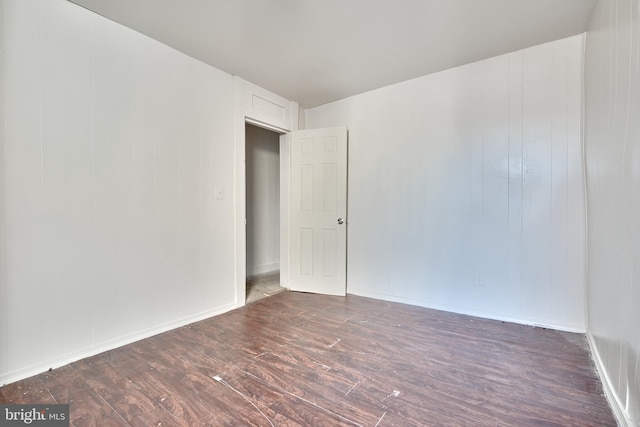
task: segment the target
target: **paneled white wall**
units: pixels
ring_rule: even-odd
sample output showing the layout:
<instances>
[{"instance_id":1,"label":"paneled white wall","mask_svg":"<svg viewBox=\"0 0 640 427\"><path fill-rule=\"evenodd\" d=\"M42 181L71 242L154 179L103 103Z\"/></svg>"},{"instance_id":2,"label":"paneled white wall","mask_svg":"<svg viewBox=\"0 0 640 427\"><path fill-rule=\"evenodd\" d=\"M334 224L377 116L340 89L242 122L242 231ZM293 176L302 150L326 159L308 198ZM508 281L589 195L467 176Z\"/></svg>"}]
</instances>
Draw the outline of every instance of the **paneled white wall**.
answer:
<instances>
[{"instance_id":1,"label":"paneled white wall","mask_svg":"<svg viewBox=\"0 0 640 427\"><path fill-rule=\"evenodd\" d=\"M249 276L279 270L280 246L280 176L279 135L271 131L247 124L245 133L246 143L246 188L247 248L246 255L247 265L246 274Z\"/></svg>"},{"instance_id":2,"label":"paneled white wall","mask_svg":"<svg viewBox=\"0 0 640 427\"><path fill-rule=\"evenodd\" d=\"M600 0L587 34L585 69L585 138L587 173L588 225L588 332L605 385L613 398L614 408L629 425L640 426L640 290L640 21L640 0Z\"/></svg>"},{"instance_id":3,"label":"paneled white wall","mask_svg":"<svg viewBox=\"0 0 640 427\"><path fill-rule=\"evenodd\" d=\"M7 311L6 264L6 244L5 199L5 171L4 148L4 30L0 28L0 373L7 371L7 358L8 354L6 346L8 330L7 329L7 318L5 314ZM0 0L0 23L4 23L4 0Z\"/></svg>"},{"instance_id":4,"label":"paneled white wall","mask_svg":"<svg viewBox=\"0 0 640 427\"><path fill-rule=\"evenodd\" d=\"M583 174L581 150L581 97L583 36L577 36L408 81L305 111L306 128L348 125L349 141L348 292L356 294L478 315L584 332L584 229Z\"/></svg>"},{"instance_id":5,"label":"paneled white wall","mask_svg":"<svg viewBox=\"0 0 640 427\"><path fill-rule=\"evenodd\" d=\"M0 335L0 384L176 325L235 307L233 235L234 139L232 77L64 0L4 0L4 61L5 115L6 293L2 299L2 317L6 316L7 336ZM214 186L223 190L223 200L214 199Z\"/></svg>"}]
</instances>

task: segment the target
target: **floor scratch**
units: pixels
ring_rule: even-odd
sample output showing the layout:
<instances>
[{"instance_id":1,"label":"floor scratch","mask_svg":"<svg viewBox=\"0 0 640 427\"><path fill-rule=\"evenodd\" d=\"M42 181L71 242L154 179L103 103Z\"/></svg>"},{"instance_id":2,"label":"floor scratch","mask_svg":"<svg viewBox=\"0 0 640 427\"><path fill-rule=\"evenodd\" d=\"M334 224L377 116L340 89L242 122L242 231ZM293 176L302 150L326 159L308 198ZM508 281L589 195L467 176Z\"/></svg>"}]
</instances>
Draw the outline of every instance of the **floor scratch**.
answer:
<instances>
[{"instance_id":1,"label":"floor scratch","mask_svg":"<svg viewBox=\"0 0 640 427\"><path fill-rule=\"evenodd\" d=\"M331 370L332 368L330 366L317 362L314 361L313 364L316 365L320 366L323 369L327 371Z\"/></svg>"},{"instance_id":2,"label":"floor scratch","mask_svg":"<svg viewBox=\"0 0 640 427\"><path fill-rule=\"evenodd\" d=\"M362 425L355 422L345 417L323 407L302 397L288 391L276 385L267 382L261 378L254 375L249 372L243 370L242 372L246 375L249 376L259 382L275 389L281 392L300 400L317 408L340 419L349 423L355 426L362 427Z\"/></svg>"},{"instance_id":3,"label":"floor scratch","mask_svg":"<svg viewBox=\"0 0 640 427\"><path fill-rule=\"evenodd\" d=\"M378 426L382 420L385 416L387 412L385 411L380 418L374 427L378 427Z\"/></svg>"},{"instance_id":4,"label":"floor scratch","mask_svg":"<svg viewBox=\"0 0 640 427\"><path fill-rule=\"evenodd\" d=\"M391 397L398 397L400 395L400 391L396 390L393 390L393 392L386 396L384 400L383 398L383 402L387 399Z\"/></svg>"},{"instance_id":5,"label":"floor scratch","mask_svg":"<svg viewBox=\"0 0 640 427\"><path fill-rule=\"evenodd\" d=\"M336 344L338 344L341 340L339 337L334 343L328 346L329 349L333 348Z\"/></svg>"},{"instance_id":6,"label":"floor scratch","mask_svg":"<svg viewBox=\"0 0 640 427\"><path fill-rule=\"evenodd\" d=\"M214 380L220 383L229 388L233 391L239 395L249 403L268 421L272 427L276 427L275 426L272 421L268 418L266 414L260 410L260 408L252 402L249 398L229 384L219 376L217 375L212 377Z\"/></svg>"},{"instance_id":7,"label":"floor scratch","mask_svg":"<svg viewBox=\"0 0 640 427\"><path fill-rule=\"evenodd\" d=\"M359 386L359 382L356 382L345 394L346 397L358 384Z\"/></svg>"}]
</instances>

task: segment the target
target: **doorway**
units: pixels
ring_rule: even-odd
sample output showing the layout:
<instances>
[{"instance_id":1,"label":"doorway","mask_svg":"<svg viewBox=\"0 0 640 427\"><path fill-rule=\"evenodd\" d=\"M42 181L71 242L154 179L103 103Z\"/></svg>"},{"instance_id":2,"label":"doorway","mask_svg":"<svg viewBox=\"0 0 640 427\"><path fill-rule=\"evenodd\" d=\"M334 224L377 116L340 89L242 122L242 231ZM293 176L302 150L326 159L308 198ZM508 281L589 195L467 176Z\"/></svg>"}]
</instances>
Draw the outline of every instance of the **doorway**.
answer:
<instances>
[{"instance_id":1,"label":"doorway","mask_svg":"<svg viewBox=\"0 0 640 427\"><path fill-rule=\"evenodd\" d=\"M249 303L285 290L280 285L280 149L279 145L280 134L245 122L245 154L246 234L246 302Z\"/></svg>"}]
</instances>

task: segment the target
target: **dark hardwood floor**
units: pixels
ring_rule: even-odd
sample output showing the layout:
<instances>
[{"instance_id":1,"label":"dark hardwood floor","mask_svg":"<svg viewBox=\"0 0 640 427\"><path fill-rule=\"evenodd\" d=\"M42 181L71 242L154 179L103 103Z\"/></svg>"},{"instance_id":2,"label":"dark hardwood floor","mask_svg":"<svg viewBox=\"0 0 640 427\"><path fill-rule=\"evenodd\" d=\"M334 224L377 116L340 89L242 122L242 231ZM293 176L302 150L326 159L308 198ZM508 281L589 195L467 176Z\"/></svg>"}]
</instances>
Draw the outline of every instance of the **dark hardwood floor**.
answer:
<instances>
[{"instance_id":1,"label":"dark hardwood floor","mask_svg":"<svg viewBox=\"0 0 640 427\"><path fill-rule=\"evenodd\" d=\"M352 296L344 298L285 292L255 302L240 309L131 344L1 388L0 403L70 403L72 425L81 426L378 426L616 426L591 359L585 337L581 335L511 324Z\"/></svg>"}]
</instances>

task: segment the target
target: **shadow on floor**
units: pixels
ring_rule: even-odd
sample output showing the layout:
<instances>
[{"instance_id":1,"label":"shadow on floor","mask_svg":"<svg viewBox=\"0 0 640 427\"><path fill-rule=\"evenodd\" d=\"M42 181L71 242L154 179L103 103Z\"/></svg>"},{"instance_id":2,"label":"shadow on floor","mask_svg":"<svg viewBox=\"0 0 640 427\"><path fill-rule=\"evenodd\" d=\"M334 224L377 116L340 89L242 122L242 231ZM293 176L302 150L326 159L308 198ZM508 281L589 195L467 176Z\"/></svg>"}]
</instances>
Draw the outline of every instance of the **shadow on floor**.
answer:
<instances>
[{"instance_id":1,"label":"shadow on floor","mask_svg":"<svg viewBox=\"0 0 640 427\"><path fill-rule=\"evenodd\" d=\"M285 290L286 289L280 286L280 275L279 271L275 271L258 275L247 277L246 284L246 303L250 303L269 296L276 294Z\"/></svg>"}]
</instances>

